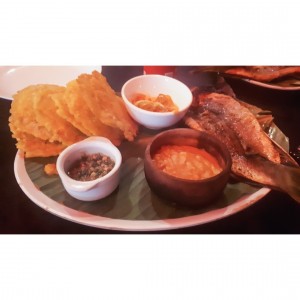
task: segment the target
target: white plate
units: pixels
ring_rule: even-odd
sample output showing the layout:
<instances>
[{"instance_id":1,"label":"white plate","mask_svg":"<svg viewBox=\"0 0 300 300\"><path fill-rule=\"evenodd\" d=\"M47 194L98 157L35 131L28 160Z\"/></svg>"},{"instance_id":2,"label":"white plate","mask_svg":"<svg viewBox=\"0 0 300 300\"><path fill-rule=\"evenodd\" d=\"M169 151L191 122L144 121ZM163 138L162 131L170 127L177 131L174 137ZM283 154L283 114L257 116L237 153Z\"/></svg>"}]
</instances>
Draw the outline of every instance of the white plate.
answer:
<instances>
[{"instance_id":1,"label":"white plate","mask_svg":"<svg viewBox=\"0 0 300 300\"><path fill-rule=\"evenodd\" d=\"M237 199L232 203L224 207L212 209L199 214L191 215L185 217L166 219L144 220L140 218L133 220L114 218L110 218L86 212L79 209L77 210L52 199L42 192L32 181L27 172L24 159L21 151L18 151L15 159L14 170L17 181L24 193L36 204L48 212L67 220L81 224L104 229L126 231L150 231L169 230L194 226L204 224L213 221L221 219L234 214L250 206L269 193L270 189L266 188L259 189L252 193L247 193ZM127 201L122 194L115 197L122 202ZM78 202L75 202L74 207L78 206ZM48 185L54 184L49 180ZM143 203L138 206L145 206ZM133 203L128 201L130 205ZM145 207L141 208L145 211ZM144 192L143 197L146 197ZM109 201L114 200L109 198ZM130 194L130 188L128 190Z\"/></svg>"},{"instance_id":2,"label":"white plate","mask_svg":"<svg viewBox=\"0 0 300 300\"><path fill-rule=\"evenodd\" d=\"M0 97L5 99L12 100L12 96L18 91L30 85L37 84L48 84L65 85L70 81L76 79L80 74L85 73L90 73L94 70L101 72L102 69L101 66L8 66L4 67L0 67Z\"/></svg>"},{"instance_id":3,"label":"white plate","mask_svg":"<svg viewBox=\"0 0 300 300\"><path fill-rule=\"evenodd\" d=\"M278 84L266 83L261 82L253 80L247 79L243 79L243 81L247 82L254 85L259 86L266 88L278 90L291 91L296 91L300 90L300 86L282 86Z\"/></svg>"}]
</instances>

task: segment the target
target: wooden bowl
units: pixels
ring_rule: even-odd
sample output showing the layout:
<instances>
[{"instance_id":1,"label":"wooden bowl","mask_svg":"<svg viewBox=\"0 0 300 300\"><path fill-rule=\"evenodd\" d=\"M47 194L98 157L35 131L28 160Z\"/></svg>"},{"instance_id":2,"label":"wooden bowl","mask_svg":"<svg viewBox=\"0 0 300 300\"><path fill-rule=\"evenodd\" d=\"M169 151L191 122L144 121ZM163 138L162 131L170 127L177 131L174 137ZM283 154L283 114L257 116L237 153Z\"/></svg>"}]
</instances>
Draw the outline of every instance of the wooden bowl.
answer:
<instances>
[{"instance_id":1,"label":"wooden bowl","mask_svg":"<svg viewBox=\"0 0 300 300\"><path fill-rule=\"evenodd\" d=\"M181 129L173 129L165 131L155 136L151 143L147 147L145 152L144 167L146 180L154 193L163 198L187 206L194 207L198 207L210 204L221 195L229 179L230 172L232 163L230 154L225 145L220 141L209 134L191 129L179 128ZM197 147L205 150L216 158L222 169L220 173L212 177L201 180L193 180L177 178L164 172L158 168L153 160L154 154L164 145L183 145Z\"/></svg>"}]
</instances>

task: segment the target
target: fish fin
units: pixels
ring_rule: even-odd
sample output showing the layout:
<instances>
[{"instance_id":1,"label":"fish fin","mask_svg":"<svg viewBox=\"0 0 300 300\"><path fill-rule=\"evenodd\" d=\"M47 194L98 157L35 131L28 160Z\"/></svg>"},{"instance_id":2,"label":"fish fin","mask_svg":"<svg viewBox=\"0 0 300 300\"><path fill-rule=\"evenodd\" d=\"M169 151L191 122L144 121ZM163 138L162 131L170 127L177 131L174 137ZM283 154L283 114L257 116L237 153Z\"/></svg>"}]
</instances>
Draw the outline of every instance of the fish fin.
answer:
<instances>
[{"instance_id":1,"label":"fish fin","mask_svg":"<svg viewBox=\"0 0 300 300\"><path fill-rule=\"evenodd\" d=\"M263 167L266 174L272 179L272 183L269 187L286 193L300 204L300 168L295 166L289 166L281 164L277 164L270 161L268 161L263 158L257 158L261 163L261 167Z\"/></svg>"},{"instance_id":2,"label":"fish fin","mask_svg":"<svg viewBox=\"0 0 300 300\"><path fill-rule=\"evenodd\" d=\"M200 131L205 131L202 127L196 120L196 119L190 116L186 116L185 119L185 121L186 125L193 129Z\"/></svg>"},{"instance_id":3,"label":"fish fin","mask_svg":"<svg viewBox=\"0 0 300 300\"><path fill-rule=\"evenodd\" d=\"M300 203L300 168L293 167L282 165L280 165L281 167L280 177L282 181L279 185L279 186L283 191L287 193L295 200L299 203Z\"/></svg>"}]
</instances>

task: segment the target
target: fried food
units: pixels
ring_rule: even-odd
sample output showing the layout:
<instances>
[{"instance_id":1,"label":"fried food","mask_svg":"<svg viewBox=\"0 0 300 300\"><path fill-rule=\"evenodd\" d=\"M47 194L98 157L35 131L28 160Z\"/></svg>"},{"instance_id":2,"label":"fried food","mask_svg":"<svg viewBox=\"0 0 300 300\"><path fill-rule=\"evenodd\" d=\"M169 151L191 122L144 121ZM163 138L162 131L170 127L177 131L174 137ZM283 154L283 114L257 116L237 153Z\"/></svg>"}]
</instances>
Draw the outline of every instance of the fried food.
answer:
<instances>
[{"instance_id":1,"label":"fried food","mask_svg":"<svg viewBox=\"0 0 300 300\"><path fill-rule=\"evenodd\" d=\"M12 103L10 112L11 114L9 119L11 131L13 132L13 137L17 138L20 137L20 133L23 132L30 134L37 138L44 140L51 140L52 134L42 123L37 122L37 114L33 107L33 102L37 91L41 88L43 88L43 85L38 85L34 86L30 86L26 88L14 95L14 100ZM50 88L55 88L55 86L51 86Z\"/></svg>"},{"instance_id":2,"label":"fried food","mask_svg":"<svg viewBox=\"0 0 300 300\"><path fill-rule=\"evenodd\" d=\"M52 97L56 105L58 114L74 125L79 130L88 136L103 136L109 138L115 145L119 145L124 138L132 142L137 133L138 127L129 115L122 100L109 85L103 75L96 71L91 74L82 74L75 80L68 83L63 95L57 94Z\"/></svg>"},{"instance_id":3,"label":"fried food","mask_svg":"<svg viewBox=\"0 0 300 300\"><path fill-rule=\"evenodd\" d=\"M33 97L33 108L36 115L36 119L38 123L43 125L52 135L49 141L52 142L59 142L65 145L70 145L87 137L77 129L69 122L59 116L56 111L57 109L55 104L51 96L55 94L63 95L65 88L52 87L48 85L44 85L35 91L35 97Z\"/></svg>"},{"instance_id":4,"label":"fried food","mask_svg":"<svg viewBox=\"0 0 300 300\"><path fill-rule=\"evenodd\" d=\"M259 81L264 82L270 82L277 79L287 76L291 75L300 74L300 66L247 66L243 67L234 67L229 69L224 72L228 74L229 74Z\"/></svg>"},{"instance_id":5,"label":"fried food","mask_svg":"<svg viewBox=\"0 0 300 300\"><path fill-rule=\"evenodd\" d=\"M291 197L300 202L300 190L299 186L300 178L300 169L296 162L290 164L291 166L284 165L285 161L281 151L261 129L258 122L248 108L242 105L235 99L227 95L215 93L206 93L198 96L198 105L185 116L185 123L191 128L209 133L222 141L227 147L231 155L232 161L232 173L240 179L243 178L259 184L267 186L288 193Z\"/></svg>"},{"instance_id":6,"label":"fried food","mask_svg":"<svg viewBox=\"0 0 300 300\"><path fill-rule=\"evenodd\" d=\"M66 146L60 143L56 142L51 142L40 139L26 133L20 133L19 137L17 139L17 145L16 143L17 148L24 151L25 157L29 158L32 157L44 157L57 156Z\"/></svg>"},{"instance_id":7,"label":"fried food","mask_svg":"<svg viewBox=\"0 0 300 300\"><path fill-rule=\"evenodd\" d=\"M203 72L216 72L225 75L227 74L246 79L254 80L256 81L270 83L278 83L286 78L291 78L300 76L300 66L202 66L200 67L196 67L193 71L194 73Z\"/></svg>"},{"instance_id":8,"label":"fried food","mask_svg":"<svg viewBox=\"0 0 300 300\"><path fill-rule=\"evenodd\" d=\"M122 100L109 85L105 77L100 72L95 71L91 74L83 74L79 76L77 80L70 83L67 87L67 93L72 90L74 90L77 97L82 97L85 101L86 106L85 110L93 113L96 120L104 125L114 129L117 134L118 131L122 138L125 138L130 141L133 141L137 133L138 126L129 115ZM69 105L69 109L73 104L73 111L76 111L75 106L70 100Z\"/></svg>"},{"instance_id":9,"label":"fried food","mask_svg":"<svg viewBox=\"0 0 300 300\"><path fill-rule=\"evenodd\" d=\"M17 141L16 147L24 151L26 157L45 157L58 155L65 147L86 137L75 128L57 115L56 111L56 107L50 95L64 92L65 88L56 85L40 84L27 87L16 94L12 103L10 112L9 125L14 137Z\"/></svg>"},{"instance_id":10,"label":"fried food","mask_svg":"<svg viewBox=\"0 0 300 300\"><path fill-rule=\"evenodd\" d=\"M230 128L237 136L246 154L251 155L258 154L263 157L276 163L280 162L279 154L274 147L270 139L262 129L259 123L255 117L250 111L249 109L243 106L237 101L231 97L226 95L215 93L208 94L205 94L199 97L199 105L209 111L217 115L221 118L232 120L228 124Z\"/></svg>"},{"instance_id":11,"label":"fried food","mask_svg":"<svg viewBox=\"0 0 300 300\"><path fill-rule=\"evenodd\" d=\"M12 135L17 141L17 148L24 151L25 157L42 157L55 156L68 146L89 136L102 136L111 140L115 145L119 145L125 138L132 141L137 133L138 126L130 117L122 101L108 84L105 77L96 71L91 74L84 74L75 80L68 83L66 87L46 84L31 85L16 93L11 105L9 124Z\"/></svg>"},{"instance_id":12,"label":"fried food","mask_svg":"<svg viewBox=\"0 0 300 300\"><path fill-rule=\"evenodd\" d=\"M58 173L56 166L56 164L54 163L49 163L51 164L46 164L44 167L44 171L46 174L51 176L52 175L57 175Z\"/></svg>"},{"instance_id":13,"label":"fried food","mask_svg":"<svg viewBox=\"0 0 300 300\"><path fill-rule=\"evenodd\" d=\"M66 103L68 110L71 114L78 128L90 136L103 136L109 138L115 145L119 145L123 139L124 136L120 130L104 124L101 119L97 118L96 112L95 110L91 110L88 104L89 101L102 101L93 97L94 91L89 88L91 87L84 85L79 85L77 80L68 83L64 96L64 102ZM112 110L112 115L116 112Z\"/></svg>"},{"instance_id":14,"label":"fried food","mask_svg":"<svg viewBox=\"0 0 300 300\"><path fill-rule=\"evenodd\" d=\"M66 100L65 93L62 94L58 93L53 95L52 94L52 99L54 102L56 106L57 110L57 114L61 117L66 120L83 133L87 136L90 136L91 134L90 132L85 129L79 119L77 122L74 117L69 111Z\"/></svg>"}]
</instances>

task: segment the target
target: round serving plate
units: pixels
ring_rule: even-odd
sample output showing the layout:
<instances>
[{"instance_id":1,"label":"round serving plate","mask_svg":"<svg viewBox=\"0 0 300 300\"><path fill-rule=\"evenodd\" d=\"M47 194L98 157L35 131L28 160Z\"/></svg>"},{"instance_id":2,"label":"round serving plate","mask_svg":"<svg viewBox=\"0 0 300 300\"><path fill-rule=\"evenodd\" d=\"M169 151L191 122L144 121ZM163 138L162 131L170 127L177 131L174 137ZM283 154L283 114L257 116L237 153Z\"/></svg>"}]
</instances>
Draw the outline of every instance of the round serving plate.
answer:
<instances>
[{"instance_id":1,"label":"round serving plate","mask_svg":"<svg viewBox=\"0 0 300 300\"><path fill-rule=\"evenodd\" d=\"M50 176L46 175L43 169L46 163L55 162L55 158L25 158L22 152L18 151L15 159L14 170L17 181L24 193L36 204L47 211L57 216L76 223L99 228L124 231L150 231L169 230L200 225L230 216L248 207L262 198L271 190L267 188L258 188L242 183L228 183L222 196L212 205L198 209L192 209L161 199L150 190L144 175L144 168L143 157L147 141L153 137L149 130L140 134L139 139L134 142L124 142L120 148L123 158L120 183L119 187L109 196L101 200L90 202L86 202L74 199L67 193L57 175Z\"/></svg>"},{"instance_id":2,"label":"round serving plate","mask_svg":"<svg viewBox=\"0 0 300 300\"><path fill-rule=\"evenodd\" d=\"M258 86L265 88L276 90L289 91L299 91L300 89L300 85L294 86L290 85L286 86L282 85L279 83L266 83L253 80L247 79L241 79L244 81L249 83L250 84Z\"/></svg>"},{"instance_id":3,"label":"round serving plate","mask_svg":"<svg viewBox=\"0 0 300 300\"><path fill-rule=\"evenodd\" d=\"M69 81L73 80L83 73L90 73L94 70L101 72L102 69L101 66L5 66L0 68L0 98L11 100L13 99L13 95L18 91L30 85L39 84L52 84L65 86Z\"/></svg>"}]
</instances>

